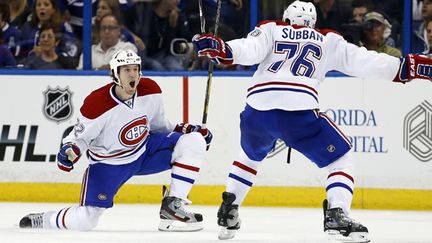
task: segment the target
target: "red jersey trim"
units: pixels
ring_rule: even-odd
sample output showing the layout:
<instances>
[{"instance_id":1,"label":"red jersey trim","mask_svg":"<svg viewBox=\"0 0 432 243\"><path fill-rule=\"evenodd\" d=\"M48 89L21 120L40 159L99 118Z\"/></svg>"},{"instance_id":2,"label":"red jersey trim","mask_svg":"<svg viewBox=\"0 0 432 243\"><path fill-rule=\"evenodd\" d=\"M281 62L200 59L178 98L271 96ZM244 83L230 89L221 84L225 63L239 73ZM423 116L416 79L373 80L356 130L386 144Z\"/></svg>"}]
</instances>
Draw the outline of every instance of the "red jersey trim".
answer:
<instances>
[{"instance_id":1,"label":"red jersey trim","mask_svg":"<svg viewBox=\"0 0 432 243\"><path fill-rule=\"evenodd\" d=\"M154 94L158 94L162 93L162 92L158 84L153 80L149 78L141 78L140 82L137 87L137 97L142 96Z\"/></svg>"},{"instance_id":2,"label":"red jersey trim","mask_svg":"<svg viewBox=\"0 0 432 243\"><path fill-rule=\"evenodd\" d=\"M337 31L332 29L315 29L321 33L321 34L326 35L329 33L334 33L338 35L340 35L342 34Z\"/></svg>"},{"instance_id":3,"label":"red jersey trim","mask_svg":"<svg viewBox=\"0 0 432 243\"><path fill-rule=\"evenodd\" d=\"M80 110L81 114L85 117L89 119L94 119L100 116L119 104L114 100L112 98L110 94L110 89L115 84L110 83L94 91L88 96L86 98Z\"/></svg>"},{"instance_id":4,"label":"red jersey trim","mask_svg":"<svg viewBox=\"0 0 432 243\"><path fill-rule=\"evenodd\" d=\"M256 27L260 27L262 25L270 23L275 23L277 25L288 26L289 24L281 20L266 20L259 22L256 26Z\"/></svg>"}]
</instances>

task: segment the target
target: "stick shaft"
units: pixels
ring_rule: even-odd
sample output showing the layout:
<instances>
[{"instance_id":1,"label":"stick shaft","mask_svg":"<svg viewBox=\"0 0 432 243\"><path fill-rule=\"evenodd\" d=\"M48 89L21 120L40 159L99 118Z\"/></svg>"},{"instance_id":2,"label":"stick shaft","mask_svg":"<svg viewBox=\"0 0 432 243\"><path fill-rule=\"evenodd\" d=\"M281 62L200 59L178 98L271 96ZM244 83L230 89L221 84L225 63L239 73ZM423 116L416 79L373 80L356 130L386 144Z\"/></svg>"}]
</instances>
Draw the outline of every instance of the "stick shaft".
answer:
<instances>
[{"instance_id":1,"label":"stick shaft","mask_svg":"<svg viewBox=\"0 0 432 243\"><path fill-rule=\"evenodd\" d=\"M203 9L202 0L198 0L199 9L200 25L201 29L201 33L204 34L205 32L205 20L203 14Z\"/></svg>"},{"instance_id":2,"label":"stick shaft","mask_svg":"<svg viewBox=\"0 0 432 243\"><path fill-rule=\"evenodd\" d=\"M211 85L213 74L214 65L211 61L209 64L208 74L205 97L203 114L202 121L202 127L205 128L206 126L207 121L208 109L210 97ZM218 27L219 23L221 8L221 0L217 0L217 8L215 22L214 32L214 36L217 36ZM200 4L201 0L199 0Z\"/></svg>"}]
</instances>

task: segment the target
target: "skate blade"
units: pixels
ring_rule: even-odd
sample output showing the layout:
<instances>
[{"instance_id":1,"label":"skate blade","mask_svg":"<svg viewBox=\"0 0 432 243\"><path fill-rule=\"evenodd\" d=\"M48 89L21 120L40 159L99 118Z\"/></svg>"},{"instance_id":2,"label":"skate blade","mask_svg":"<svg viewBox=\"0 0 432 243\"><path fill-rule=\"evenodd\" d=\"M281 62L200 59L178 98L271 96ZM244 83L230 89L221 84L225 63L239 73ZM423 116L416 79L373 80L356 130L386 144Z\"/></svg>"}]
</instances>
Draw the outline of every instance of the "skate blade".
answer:
<instances>
[{"instance_id":1,"label":"skate blade","mask_svg":"<svg viewBox=\"0 0 432 243\"><path fill-rule=\"evenodd\" d=\"M325 231L327 240L328 243L366 243L370 242L369 235L367 232L355 232L351 233L347 236L345 236L341 235L339 231L333 230L327 230L329 231Z\"/></svg>"},{"instance_id":2,"label":"skate blade","mask_svg":"<svg viewBox=\"0 0 432 243\"><path fill-rule=\"evenodd\" d=\"M234 238L235 235L237 230L231 230L226 228L228 227L220 227L220 229L218 235L218 239L221 240L226 240Z\"/></svg>"},{"instance_id":3,"label":"skate blade","mask_svg":"<svg viewBox=\"0 0 432 243\"><path fill-rule=\"evenodd\" d=\"M203 229L203 227L202 222L194 222L190 223L182 222L177 220L173 220L161 219L161 221L158 227L159 232L160 231L175 232L188 232L199 231Z\"/></svg>"}]
</instances>

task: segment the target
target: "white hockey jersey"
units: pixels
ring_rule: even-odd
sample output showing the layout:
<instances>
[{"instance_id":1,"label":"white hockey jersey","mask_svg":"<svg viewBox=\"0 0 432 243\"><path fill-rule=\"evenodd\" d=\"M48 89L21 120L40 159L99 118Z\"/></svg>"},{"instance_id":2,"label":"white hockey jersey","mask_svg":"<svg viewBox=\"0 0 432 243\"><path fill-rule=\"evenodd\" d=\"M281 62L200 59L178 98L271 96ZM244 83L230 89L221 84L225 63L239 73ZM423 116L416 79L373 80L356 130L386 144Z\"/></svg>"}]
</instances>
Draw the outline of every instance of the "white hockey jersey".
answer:
<instances>
[{"instance_id":1,"label":"white hockey jersey","mask_svg":"<svg viewBox=\"0 0 432 243\"><path fill-rule=\"evenodd\" d=\"M145 151L150 132L170 132L174 130L175 125L169 122L165 116L160 87L153 80L146 78L141 78L140 82L137 87L137 91L131 100L124 102L117 97L114 91L114 83L106 85L92 92L85 100L80 110L80 114L72 132L68 136L63 139L63 143L71 142L76 144L84 155L85 151L91 163L103 163L117 165L130 163L137 159Z\"/></svg>"},{"instance_id":2,"label":"white hockey jersey","mask_svg":"<svg viewBox=\"0 0 432 243\"><path fill-rule=\"evenodd\" d=\"M238 39L227 42L232 50L234 64L252 65L260 63L254 74L247 95L247 103L252 107L258 110L280 109L287 110L302 110L319 108L319 85L328 71L336 70L351 76L393 80L398 71L400 63L399 59L388 55L367 50L349 43L336 33L320 31L308 27L292 26L282 21L264 21L257 25L255 29L248 34L247 38Z\"/></svg>"}]
</instances>

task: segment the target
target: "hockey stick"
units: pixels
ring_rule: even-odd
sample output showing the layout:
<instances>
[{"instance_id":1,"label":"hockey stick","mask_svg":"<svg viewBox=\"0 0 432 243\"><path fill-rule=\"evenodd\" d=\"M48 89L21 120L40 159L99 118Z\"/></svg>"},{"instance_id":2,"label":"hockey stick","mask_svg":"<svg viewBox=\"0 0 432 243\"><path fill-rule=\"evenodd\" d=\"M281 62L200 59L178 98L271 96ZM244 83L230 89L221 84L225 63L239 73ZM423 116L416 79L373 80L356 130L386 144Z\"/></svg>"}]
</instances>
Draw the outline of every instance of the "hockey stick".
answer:
<instances>
[{"instance_id":1,"label":"hockey stick","mask_svg":"<svg viewBox=\"0 0 432 243\"><path fill-rule=\"evenodd\" d=\"M206 127L208 111L208 108L210 96L212 78L213 74L213 70L214 66L213 62L210 62L209 65L208 74L205 97L203 114L202 121L202 127L204 128ZM219 23L221 8L221 4L222 0L217 0L217 7L215 21L214 31L213 36L217 36L218 27ZM205 21L203 17L202 10L202 0L199 0L199 7L201 26L201 32L205 34Z\"/></svg>"}]
</instances>

